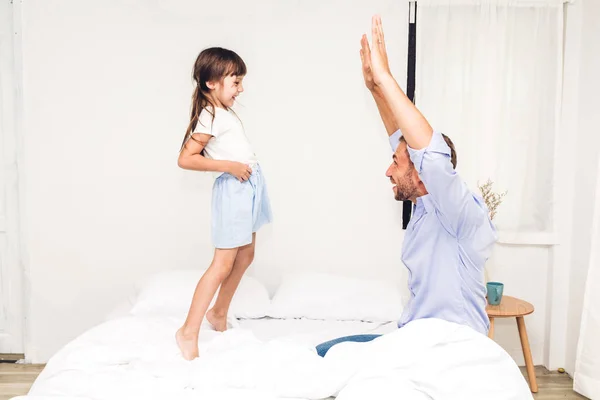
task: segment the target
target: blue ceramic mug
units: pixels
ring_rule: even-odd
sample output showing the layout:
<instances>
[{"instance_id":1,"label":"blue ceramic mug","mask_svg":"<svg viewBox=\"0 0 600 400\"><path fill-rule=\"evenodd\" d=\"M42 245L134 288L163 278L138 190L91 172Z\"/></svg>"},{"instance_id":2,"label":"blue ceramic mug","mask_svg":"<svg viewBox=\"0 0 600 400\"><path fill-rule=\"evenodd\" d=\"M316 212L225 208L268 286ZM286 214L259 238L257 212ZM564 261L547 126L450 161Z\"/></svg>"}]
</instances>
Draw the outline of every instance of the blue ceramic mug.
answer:
<instances>
[{"instance_id":1,"label":"blue ceramic mug","mask_svg":"<svg viewBox=\"0 0 600 400\"><path fill-rule=\"evenodd\" d=\"M503 289L504 285L499 282L488 282L486 286L487 288L487 292L488 304L493 305L499 305L501 301L503 293Z\"/></svg>"}]
</instances>

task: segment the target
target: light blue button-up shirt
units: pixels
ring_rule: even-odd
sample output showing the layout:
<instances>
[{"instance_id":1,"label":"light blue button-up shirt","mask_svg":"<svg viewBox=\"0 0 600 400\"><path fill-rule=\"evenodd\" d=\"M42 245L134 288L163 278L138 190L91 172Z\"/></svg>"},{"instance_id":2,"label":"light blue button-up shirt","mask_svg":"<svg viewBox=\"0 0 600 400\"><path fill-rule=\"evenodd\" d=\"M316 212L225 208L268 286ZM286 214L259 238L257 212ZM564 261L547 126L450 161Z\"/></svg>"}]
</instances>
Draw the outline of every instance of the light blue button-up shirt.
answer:
<instances>
[{"instance_id":1,"label":"light blue button-up shirt","mask_svg":"<svg viewBox=\"0 0 600 400\"><path fill-rule=\"evenodd\" d=\"M410 224L407 228L402 250L402 260L409 272L408 284L410 292L410 299L398 324L400 328L414 319L437 318L469 326L482 334L488 334L489 320L486 313L486 288L484 282L484 265L497 238L495 229L490 219L488 210L482 197L470 191L453 168L450 157L451 151L439 132L434 132L430 143L425 149L415 150L407 146L410 157L429 194L417 198ZM401 132L397 131L390 138L390 144L395 152L400 140Z\"/></svg>"}]
</instances>

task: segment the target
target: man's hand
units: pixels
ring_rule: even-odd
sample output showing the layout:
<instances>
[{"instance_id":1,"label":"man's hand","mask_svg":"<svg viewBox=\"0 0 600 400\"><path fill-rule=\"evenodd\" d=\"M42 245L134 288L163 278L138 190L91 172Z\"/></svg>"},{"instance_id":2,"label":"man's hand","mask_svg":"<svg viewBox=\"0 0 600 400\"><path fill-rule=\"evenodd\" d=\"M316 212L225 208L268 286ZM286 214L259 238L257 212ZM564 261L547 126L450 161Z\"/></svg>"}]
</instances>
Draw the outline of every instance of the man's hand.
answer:
<instances>
[{"instance_id":1,"label":"man's hand","mask_svg":"<svg viewBox=\"0 0 600 400\"><path fill-rule=\"evenodd\" d=\"M398 126L388 106L387 102L383 96L379 91L374 78L372 64L372 54L366 34L361 37L361 48L360 52L363 76L366 87L370 90L376 103L378 110L388 134L391 135L398 130ZM383 57L378 49L379 54L378 57L384 60L384 71L391 76L387 59L387 55L385 51L385 47L383 47ZM373 22L375 25L375 17L373 17Z\"/></svg>"},{"instance_id":2,"label":"man's hand","mask_svg":"<svg viewBox=\"0 0 600 400\"><path fill-rule=\"evenodd\" d=\"M363 73L365 73L365 82L370 89L376 102L381 116L389 135L392 135L395 130L400 129L407 143L411 148L419 150L428 146L431 140L433 130L424 117L402 90L390 72L381 19L377 14L372 19L372 41L371 49L364 35L361 44L361 53L363 61Z\"/></svg>"},{"instance_id":3,"label":"man's hand","mask_svg":"<svg viewBox=\"0 0 600 400\"><path fill-rule=\"evenodd\" d=\"M363 46L362 52L364 53L366 48L365 58L369 60L368 65L372 78L373 84L376 85L380 84L386 77L391 77L391 75L385 43L383 30L380 16L372 16L372 52L364 34L361 43ZM363 72L365 63L363 61ZM366 55L368 52L368 58Z\"/></svg>"},{"instance_id":4,"label":"man's hand","mask_svg":"<svg viewBox=\"0 0 600 400\"><path fill-rule=\"evenodd\" d=\"M375 88L371 66L371 54L368 41L364 33L361 39L361 48L360 53L362 65L362 70L365 83L366 87L371 91Z\"/></svg>"}]
</instances>

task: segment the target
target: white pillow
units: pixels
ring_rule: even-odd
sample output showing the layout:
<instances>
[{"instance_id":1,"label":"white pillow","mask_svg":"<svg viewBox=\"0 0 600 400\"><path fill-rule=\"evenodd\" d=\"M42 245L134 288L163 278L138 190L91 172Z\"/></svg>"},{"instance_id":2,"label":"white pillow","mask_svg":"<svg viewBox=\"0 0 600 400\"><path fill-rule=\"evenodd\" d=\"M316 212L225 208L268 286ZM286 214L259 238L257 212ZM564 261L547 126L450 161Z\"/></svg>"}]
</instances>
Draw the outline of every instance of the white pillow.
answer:
<instances>
[{"instance_id":1,"label":"white pillow","mask_svg":"<svg viewBox=\"0 0 600 400\"><path fill-rule=\"evenodd\" d=\"M388 322L400 319L403 310L402 297L398 287L394 284L384 280L362 279L323 273L311 272L299 272L285 274L272 300L269 316L276 318L305 318L310 319L333 320L382 321Z\"/></svg>"},{"instance_id":2,"label":"white pillow","mask_svg":"<svg viewBox=\"0 0 600 400\"><path fill-rule=\"evenodd\" d=\"M139 316L171 316L184 319L189 309L195 289L205 270L172 270L158 273L143 281L137 288L138 293L130 313ZM229 317L250 319L255 318L261 318L266 316L270 305L270 300L267 288L254 278L244 275L233 297L229 312ZM215 303L218 294L218 290L210 304L209 309Z\"/></svg>"}]
</instances>

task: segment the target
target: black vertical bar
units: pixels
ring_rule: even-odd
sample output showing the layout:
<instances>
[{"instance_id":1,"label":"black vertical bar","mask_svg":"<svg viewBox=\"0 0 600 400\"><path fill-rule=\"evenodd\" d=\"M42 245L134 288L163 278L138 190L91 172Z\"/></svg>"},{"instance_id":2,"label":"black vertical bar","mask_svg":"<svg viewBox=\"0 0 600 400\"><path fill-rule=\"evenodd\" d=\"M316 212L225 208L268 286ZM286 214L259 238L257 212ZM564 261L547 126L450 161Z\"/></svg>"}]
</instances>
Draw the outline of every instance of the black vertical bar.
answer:
<instances>
[{"instance_id":1,"label":"black vertical bar","mask_svg":"<svg viewBox=\"0 0 600 400\"><path fill-rule=\"evenodd\" d=\"M407 95L414 104L415 84L416 76L415 72L416 66L416 22L417 2L409 3L409 21L408 44L408 55L407 78ZM412 201L403 201L403 229L406 229L410 221L412 210Z\"/></svg>"}]
</instances>

